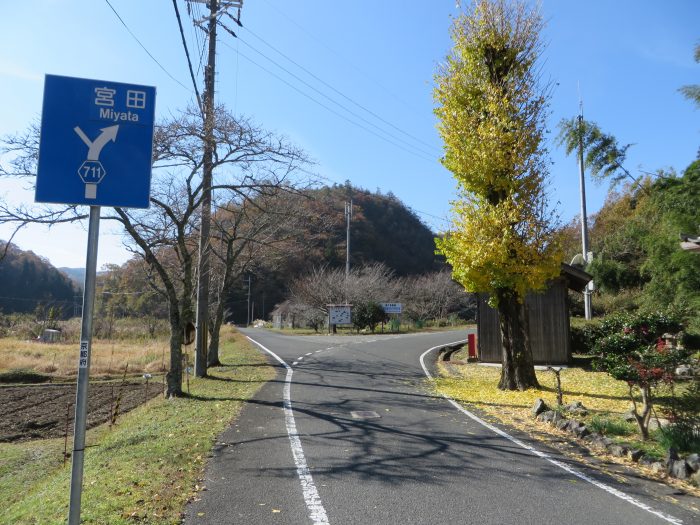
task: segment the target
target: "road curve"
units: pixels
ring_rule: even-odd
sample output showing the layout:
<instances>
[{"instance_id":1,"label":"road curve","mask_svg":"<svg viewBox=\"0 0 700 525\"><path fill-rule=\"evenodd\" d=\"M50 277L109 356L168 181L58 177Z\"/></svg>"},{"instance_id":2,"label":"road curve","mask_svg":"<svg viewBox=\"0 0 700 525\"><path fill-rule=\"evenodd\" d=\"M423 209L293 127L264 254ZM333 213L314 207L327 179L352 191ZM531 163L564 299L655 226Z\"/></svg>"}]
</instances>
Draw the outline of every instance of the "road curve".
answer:
<instances>
[{"instance_id":1,"label":"road curve","mask_svg":"<svg viewBox=\"0 0 700 525\"><path fill-rule=\"evenodd\" d=\"M276 379L264 386L230 429L220 436L206 472L205 489L187 508L185 524L427 524L476 523L483 524L572 523L631 524L698 523L700 516L660 499L651 499L641 482L625 485L532 443L526 437L491 426L432 392L419 359L428 349L466 338L465 331L407 335L319 336L290 337L261 330L243 330L280 369Z\"/></svg>"}]
</instances>

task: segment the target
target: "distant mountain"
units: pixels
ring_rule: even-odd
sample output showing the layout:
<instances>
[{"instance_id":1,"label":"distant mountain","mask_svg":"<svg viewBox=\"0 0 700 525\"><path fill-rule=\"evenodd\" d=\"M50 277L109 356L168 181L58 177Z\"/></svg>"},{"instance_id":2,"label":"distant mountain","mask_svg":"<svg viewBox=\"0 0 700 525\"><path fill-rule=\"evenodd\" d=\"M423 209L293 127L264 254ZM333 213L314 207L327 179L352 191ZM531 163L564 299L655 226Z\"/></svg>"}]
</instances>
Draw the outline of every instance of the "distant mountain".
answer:
<instances>
[{"instance_id":1,"label":"distant mountain","mask_svg":"<svg viewBox=\"0 0 700 525\"><path fill-rule=\"evenodd\" d=\"M85 277L85 268L77 268L61 267L57 269L62 272L81 287L83 286Z\"/></svg>"},{"instance_id":2,"label":"distant mountain","mask_svg":"<svg viewBox=\"0 0 700 525\"><path fill-rule=\"evenodd\" d=\"M76 302L76 298L80 293L80 288L66 275L51 265L48 260L29 251L23 251L10 243L4 257L0 262L0 310L4 313L21 312L34 312L39 307L49 308L53 307L60 310L60 316L68 316L73 313ZM6 243L0 240L0 253L4 252Z\"/></svg>"}]
</instances>

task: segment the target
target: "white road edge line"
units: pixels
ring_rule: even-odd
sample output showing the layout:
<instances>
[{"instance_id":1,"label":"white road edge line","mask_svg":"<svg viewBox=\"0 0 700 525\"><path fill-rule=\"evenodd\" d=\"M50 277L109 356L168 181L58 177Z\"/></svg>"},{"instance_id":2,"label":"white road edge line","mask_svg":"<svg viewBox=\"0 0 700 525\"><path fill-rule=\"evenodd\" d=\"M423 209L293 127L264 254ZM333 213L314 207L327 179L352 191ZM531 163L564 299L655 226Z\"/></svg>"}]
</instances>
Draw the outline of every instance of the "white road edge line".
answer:
<instances>
[{"instance_id":1,"label":"white road edge line","mask_svg":"<svg viewBox=\"0 0 700 525\"><path fill-rule=\"evenodd\" d=\"M272 351L250 337L245 337L269 354L284 366L287 371L283 393L283 403L285 418L285 422L290 442L292 453L297 470L297 474L301 483L303 496L311 519L314 525L329 525L329 521L306 461L301 442L296 426L291 401L291 379L294 371L287 363Z\"/></svg>"},{"instance_id":2,"label":"white road edge line","mask_svg":"<svg viewBox=\"0 0 700 525\"><path fill-rule=\"evenodd\" d=\"M510 435L502 430L488 423L463 407L458 402L444 394L440 394L461 412L476 422L524 449L579 478L603 490L616 497L625 501L656 516L669 523L676 525L682 525L683 521L672 516L656 510L648 505L639 501L633 497L615 488L598 481L583 473L555 459L545 452L540 451ZM433 347L425 351L420 357L420 363L426 376L430 379L434 379L432 375L428 370L424 361L425 356L431 352L439 348L465 342L467 340L462 340Z\"/></svg>"}]
</instances>

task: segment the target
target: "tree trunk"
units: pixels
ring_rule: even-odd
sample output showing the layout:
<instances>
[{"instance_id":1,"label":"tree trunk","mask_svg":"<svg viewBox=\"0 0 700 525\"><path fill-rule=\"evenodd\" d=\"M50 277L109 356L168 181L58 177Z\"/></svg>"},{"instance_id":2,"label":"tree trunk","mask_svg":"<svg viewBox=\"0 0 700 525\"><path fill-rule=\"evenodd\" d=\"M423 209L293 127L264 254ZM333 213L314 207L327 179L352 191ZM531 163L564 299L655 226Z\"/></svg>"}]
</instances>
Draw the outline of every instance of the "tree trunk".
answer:
<instances>
[{"instance_id":1,"label":"tree trunk","mask_svg":"<svg viewBox=\"0 0 700 525\"><path fill-rule=\"evenodd\" d=\"M217 304L217 307L215 317L213 321L210 325L210 336L209 347L207 355L207 367L221 366L219 355L220 332L223 321L223 305L220 309ZM224 302L220 298L220 303Z\"/></svg>"},{"instance_id":2,"label":"tree trunk","mask_svg":"<svg viewBox=\"0 0 700 525\"><path fill-rule=\"evenodd\" d=\"M498 388L502 390L525 390L539 387L535 372L529 338L527 316L525 305L519 301L516 292L510 289L500 289L497 293L499 320L502 342L502 370Z\"/></svg>"},{"instance_id":3,"label":"tree trunk","mask_svg":"<svg viewBox=\"0 0 700 525\"><path fill-rule=\"evenodd\" d=\"M170 366L166 377L167 381L167 386L166 397L179 397L183 396L182 385L182 349L184 328L176 305L170 305L170 313L169 318L171 331L170 338Z\"/></svg>"},{"instance_id":4,"label":"tree trunk","mask_svg":"<svg viewBox=\"0 0 700 525\"><path fill-rule=\"evenodd\" d=\"M633 414L640 430L643 442L649 439L649 423L651 418L652 400L651 387L647 385L640 386L642 401L642 413L638 414L636 401L634 397L633 386L629 385L629 396L632 401L633 407Z\"/></svg>"}]
</instances>

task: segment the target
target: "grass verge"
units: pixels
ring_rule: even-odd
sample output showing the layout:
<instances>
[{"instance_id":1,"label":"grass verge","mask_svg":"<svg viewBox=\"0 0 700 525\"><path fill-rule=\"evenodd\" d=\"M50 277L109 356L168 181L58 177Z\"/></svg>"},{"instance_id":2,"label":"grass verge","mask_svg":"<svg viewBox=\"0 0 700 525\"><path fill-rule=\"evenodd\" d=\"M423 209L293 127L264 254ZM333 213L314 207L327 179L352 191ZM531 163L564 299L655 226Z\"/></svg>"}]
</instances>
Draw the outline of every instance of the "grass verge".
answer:
<instances>
[{"instance_id":1,"label":"grass verge","mask_svg":"<svg viewBox=\"0 0 700 525\"><path fill-rule=\"evenodd\" d=\"M210 369L211 378L191 380L191 397L171 400L157 398L121 417L111 431L105 424L88 432L82 499L82 523L118 525L140 521L155 524L180 524L181 513L187 500L199 489L197 483L215 438L237 416L244 404L263 384L274 376L274 370L267 365L265 358L250 346L241 335L228 330L222 334L222 361L226 366ZM67 518L70 477L70 461L63 465L63 439L0 445L0 523L27 524L64 524Z\"/></svg>"},{"instance_id":2,"label":"grass verge","mask_svg":"<svg viewBox=\"0 0 700 525\"><path fill-rule=\"evenodd\" d=\"M538 422L532 417L531 409L536 399L541 398L551 407L556 407L556 381L553 372L537 370L536 374L541 388L524 391L502 391L497 388L501 368L467 364L460 365L440 363L441 378L436 379L435 385L438 391L458 401L472 406L504 423L530 432L534 431L542 435L559 433L548 424ZM630 408L631 404L626 383L612 378L607 373L590 371L578 368L562 369L561 376L564 405L579 400L588 410L588 416L572 416L588 425L592 430L599 431L614 440L627 443L653 457L662 458L667 452L660 440L660 431L652 432L652 440L640 441L636 424L625 422L622 417ZM656 410L660 404L669 403L670 397L658 396Z\"/></svg>"}]
</instances>

